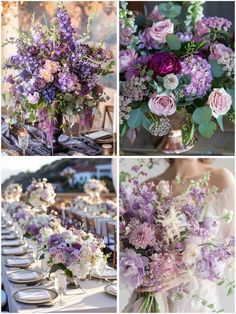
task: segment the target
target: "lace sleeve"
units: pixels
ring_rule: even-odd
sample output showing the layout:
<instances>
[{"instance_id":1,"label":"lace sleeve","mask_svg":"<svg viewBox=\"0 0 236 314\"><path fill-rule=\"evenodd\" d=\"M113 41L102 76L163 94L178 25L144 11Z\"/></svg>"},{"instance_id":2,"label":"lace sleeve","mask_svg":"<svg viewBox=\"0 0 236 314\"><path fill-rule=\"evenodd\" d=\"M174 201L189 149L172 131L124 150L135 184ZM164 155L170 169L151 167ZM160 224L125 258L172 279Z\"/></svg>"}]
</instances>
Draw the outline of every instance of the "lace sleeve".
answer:
<instances>
[{"instance_id":1,"label":"lace sleeve","mask_svg":"<svg viewBox=\"0 0 236 314\"><path fill-rule=\"evenodd\" d=\"M214 199L211 203L210 207L211 207L213 212L219 217L221 218L224 214L225 213L225 209L233 211L235 216L235 187L234 185L227 188L226 188L219 193L217 193ZM221 222L221 227L220 234L222 238L224 238L234 234L234 219L233 219L231 224L227 224L226 222L222 221Z\"/></svg>"}]
</instances>

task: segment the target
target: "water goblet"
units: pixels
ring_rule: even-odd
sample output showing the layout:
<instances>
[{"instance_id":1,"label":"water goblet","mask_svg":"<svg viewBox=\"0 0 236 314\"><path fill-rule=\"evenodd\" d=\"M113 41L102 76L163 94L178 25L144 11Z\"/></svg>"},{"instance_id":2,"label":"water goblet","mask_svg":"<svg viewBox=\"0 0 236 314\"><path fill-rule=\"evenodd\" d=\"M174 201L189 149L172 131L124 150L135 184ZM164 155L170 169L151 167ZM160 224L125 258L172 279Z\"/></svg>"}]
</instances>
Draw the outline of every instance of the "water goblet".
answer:
<instances>
[{"instance_id":1,"label":"water goblet","mask_svg":"<svg viewBox=\"0 0 236 314\"><path fill-rule=\"evenodd\" d=\"M54 285L55 289L59 295L60 299L59 301L59 305L62 306L64 302L63 300L63 296L65 292L67 285L66 274L65 276L64 272L59 270L55 274Z\"/></svg>"}]
</instances>

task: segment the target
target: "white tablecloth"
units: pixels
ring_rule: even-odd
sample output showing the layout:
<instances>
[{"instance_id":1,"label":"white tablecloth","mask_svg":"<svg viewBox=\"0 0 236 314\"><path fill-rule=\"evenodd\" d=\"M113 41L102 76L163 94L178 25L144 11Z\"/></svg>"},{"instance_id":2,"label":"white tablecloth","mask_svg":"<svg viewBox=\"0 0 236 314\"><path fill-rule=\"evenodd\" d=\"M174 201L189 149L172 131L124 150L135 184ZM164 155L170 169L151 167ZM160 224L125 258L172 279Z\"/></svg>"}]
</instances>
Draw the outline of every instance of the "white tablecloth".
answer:
<instances>
[{"instance_id":1,"label":"white tablecloth","mask_svg":"<svg viewBox=\"0 0 236 314\"><path fill-rule=\"evenodd\" d=\"M104 289L107 283L103 282L102 283L98 280L89 280L81 281L81 286L88 291L84 294L80 289L72 290L67 290L67 295L64 296L64 305L60 306L57 304L49 307L43 306L37 306L24 304L16 302L13 296L14 292L27 286L23 284L17 284L13 283L8 280L7 273L11 272L12 270L4 265L4 261L6 257L2 258L2 276L5 290L8 298L9 311L13 313L72 313L112 313L116 312L117 301L115 297L107 294ZM43 283L42 286L47 288L54 289L54 281L51 282Z\"/></svg>"}]
</instances>

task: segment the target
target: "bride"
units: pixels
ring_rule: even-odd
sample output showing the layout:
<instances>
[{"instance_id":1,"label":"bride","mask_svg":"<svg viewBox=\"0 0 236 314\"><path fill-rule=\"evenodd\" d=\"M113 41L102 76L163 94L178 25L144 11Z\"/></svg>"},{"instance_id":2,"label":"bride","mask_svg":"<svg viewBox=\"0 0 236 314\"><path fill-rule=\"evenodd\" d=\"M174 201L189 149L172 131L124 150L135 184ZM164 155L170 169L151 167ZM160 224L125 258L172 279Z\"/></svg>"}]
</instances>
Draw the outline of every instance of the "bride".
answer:
<instances>
[{"instance_id":1,"label":"bride","mask_svg":"<svg viewBox=\"0 0 236 314\"><path fill-rule=\"evenodd\" d=\"M210 205L209 209L214 216L222 217L224 209L233 210L234 212L234 178L230 171L224 168L217 168L212 165L212 160L205 158L178 158L173 159L168 159L169 167L159 176L154 177L148 180L156 185L161 181L168 181L171 185L174 196L182 195L188 188L192 180L199 180L209 173L209 180L208 182L209 188L213 187L217 187L217 192L213 199L209 201ZM197 295L214 304L217 309L222 309L222 302L219 296L220 294L219 286L215 283L208 280L198 279L194 277L188 278L173 278L165 284L165 290L162 290L157 296L158 301L161 306L161 312L172 313L200 313L209 312L209 309L200 301L192 298L187 295L178 300L172 301L168 294L169 290L180 285L181 283L187 284L187 289L190 290L192 295ZM233 234L234 234L234 226L222 223L222 226L218 233L218 240L223 239ZM121 287L124 289L122 290L120 300L126 299L127 303L129 303L128 296L130 298L134 291L129 291L127 287ZM132 311L132 307L128 306L122 311L127 312Z\"/></svg>"}]
</instances>

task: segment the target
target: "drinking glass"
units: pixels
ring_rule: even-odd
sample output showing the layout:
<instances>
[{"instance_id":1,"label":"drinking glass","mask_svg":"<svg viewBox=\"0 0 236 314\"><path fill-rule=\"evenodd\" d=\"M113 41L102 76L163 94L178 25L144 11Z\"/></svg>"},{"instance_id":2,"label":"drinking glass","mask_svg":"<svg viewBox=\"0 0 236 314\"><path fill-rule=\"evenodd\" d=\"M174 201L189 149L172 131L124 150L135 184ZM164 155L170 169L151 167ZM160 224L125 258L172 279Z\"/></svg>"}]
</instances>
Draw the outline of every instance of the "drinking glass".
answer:
<instances>
[{"instance_id":1,"label":"drinking glass","mask_svg":"<svg viewBox=\"0 0 236 314\"><path fill-rule=\"evenodd\" d=\"M25 152L28 147L29 143L29 134L27 133L25 134L23 135L25 136L18 135L18 140L19 146L22 150L23 154L23 156L25 156Z\"/></svg>"},{"instance_id":2,"label":"drinking glass","mask_svg":"<svg viewBox=\"0 0 236 314\"><path fill-rule=\"evenodd\" d=\"M61 306L64 304L63 297L64 294L67 286L67 283L66 276L63 271L59 271L55 273L54 285L55 289L58 293L60 298L59 303L60 307Z\"/></svg>"}]
</instances>

